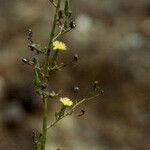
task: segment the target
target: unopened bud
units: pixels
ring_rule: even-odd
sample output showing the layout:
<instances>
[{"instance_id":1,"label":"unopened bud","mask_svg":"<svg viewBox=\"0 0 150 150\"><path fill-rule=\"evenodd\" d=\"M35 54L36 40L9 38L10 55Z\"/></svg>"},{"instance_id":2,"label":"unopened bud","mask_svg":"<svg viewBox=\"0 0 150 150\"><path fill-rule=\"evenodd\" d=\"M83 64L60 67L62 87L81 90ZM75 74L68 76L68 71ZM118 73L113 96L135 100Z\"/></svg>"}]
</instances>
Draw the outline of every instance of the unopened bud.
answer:
<instances>
[{"instance_id":1,"label":"unopened bud","mask_svg":"<svg viewBox=\"0 0 150 150\"><path fill-rule=\"evenodd\" d=\"M31 31L33 30L29 29L28 32L29 37L32 37L33 32Z\"/></svg>"}]
</instances>

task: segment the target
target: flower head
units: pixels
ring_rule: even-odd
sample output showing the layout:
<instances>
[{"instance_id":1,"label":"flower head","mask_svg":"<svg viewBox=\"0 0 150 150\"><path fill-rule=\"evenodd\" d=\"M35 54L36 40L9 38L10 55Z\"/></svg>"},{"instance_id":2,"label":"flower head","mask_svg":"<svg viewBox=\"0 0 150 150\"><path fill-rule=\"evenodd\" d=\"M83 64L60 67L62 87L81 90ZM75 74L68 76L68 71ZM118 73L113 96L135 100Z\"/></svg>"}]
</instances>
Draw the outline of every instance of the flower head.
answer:
<instances>
[{"instance_id":1,"label":"flower head","mask_svg":"<svg viewBox=\"0 0 150 150\"><path fill-rule=\"evenodd\" d=\"M73 104L73 103L69 98L65 97L64 98L60 98L60 102L65 106L72 106Z\"/></svg>"},{"instance_id":2,"label":"flower head","mask_svg":"<svg viewBox=\"0 0 150 150\"><path fill-rule=\"evenodd\" d=\"M55 41L54 43L53 41L53 50L66 50L66 46L65 43L59 41Z\"/></svg>"}]
</instances>

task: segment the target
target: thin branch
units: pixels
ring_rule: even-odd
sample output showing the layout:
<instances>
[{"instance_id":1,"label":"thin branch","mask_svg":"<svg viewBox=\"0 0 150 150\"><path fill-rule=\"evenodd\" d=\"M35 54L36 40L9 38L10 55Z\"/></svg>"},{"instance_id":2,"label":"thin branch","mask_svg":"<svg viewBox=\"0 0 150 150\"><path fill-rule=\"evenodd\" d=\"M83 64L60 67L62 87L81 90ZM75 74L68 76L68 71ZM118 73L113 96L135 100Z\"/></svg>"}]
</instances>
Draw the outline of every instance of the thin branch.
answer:
<instances>
[{"instance_id":1,"label":"thin branch","mask_svg":"<svg viewBox=\"0 0 150 150\"><path fill-rule=\"evenodd\" d=\"M53 42L54 41L61 35L62 35L64 27L65 26L62 26L59 33L53 38Z\"/></svg>"},{"instance_id":2,"label":"thin branch","mask_svg":"<svg viewBox=\"0 0 150 150\"><path fill-rule=\"evenodd\" d=\"M52 5L56 8L57 6L55 2L53 1L55 0L49 0Z\"/></svg>"},{"instance_id":3,"label":"thin branch","mask_svg":"<svg viewBox=\"0 0 150 150\"><path fill-rule=\"evenodd\" d=\"M59 9L60 9L60 5L62 0L58 0L54 16L53 24L52 27L49 41L48 46L46 52L45 59L45 63L43 67L44 67L44 81L47 86L48 84L48 77L47 79L49 69L49 65L50 53L50 49L53 41L55 30L56 25L57 21L57 17ZM42 132L41 145L40 150L45 150L46 141L47 135L47 128L48 112L48 99L47 95L43 94L44 95L40 95L42 96L43 104L43 125ZM47 89L46 87L45 92Z\"/></svg>"},{"instance_id":4,"label":"thin branch","mask_svg":"<svg viewBox=\"0 0 150 150\"><path fill-rule=\"evenodd\" d=\"M91 100L99 96L101 94L96 94L98 95L95 95L91 97L85 98L76 103L67 113L66 111L66 115L65 113L61 118L57 119L49 125L48 124L47 129L49 129L53 127L55 125L61 120L66 117L72 115L77 107L83 103L83 102Z\"/></svg>"}]
</instances>

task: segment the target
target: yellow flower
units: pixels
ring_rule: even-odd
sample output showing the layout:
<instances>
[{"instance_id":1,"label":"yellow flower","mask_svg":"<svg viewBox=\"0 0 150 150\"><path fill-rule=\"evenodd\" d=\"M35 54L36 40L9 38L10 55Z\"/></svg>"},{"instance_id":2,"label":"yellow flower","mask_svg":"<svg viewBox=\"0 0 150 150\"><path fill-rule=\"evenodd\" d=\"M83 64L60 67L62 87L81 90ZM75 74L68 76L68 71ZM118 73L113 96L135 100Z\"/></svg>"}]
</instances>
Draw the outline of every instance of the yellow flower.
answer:
<instances>
[{"instance_id":1,"label":"yellow flower","mask_svg":"<svg viewBox=\"0 0 150 150\"><path fill-rule=\"evenodd\" d=\"M60 102L65 106L72 106L73 104L73 103L69 98L65 97L64 98L60 98Z\"/></svg>"},{"instance_id":2,"label":"yellow flower","mask_svg":"<svg viewBox=\"0 0 150 150\"><path fill-rule=\"evenodd\" d=\"M66 46L65 43L59 41L55 41L54 43L53 41L53 50L66 50Z\"/></svg>"}]
</instances>

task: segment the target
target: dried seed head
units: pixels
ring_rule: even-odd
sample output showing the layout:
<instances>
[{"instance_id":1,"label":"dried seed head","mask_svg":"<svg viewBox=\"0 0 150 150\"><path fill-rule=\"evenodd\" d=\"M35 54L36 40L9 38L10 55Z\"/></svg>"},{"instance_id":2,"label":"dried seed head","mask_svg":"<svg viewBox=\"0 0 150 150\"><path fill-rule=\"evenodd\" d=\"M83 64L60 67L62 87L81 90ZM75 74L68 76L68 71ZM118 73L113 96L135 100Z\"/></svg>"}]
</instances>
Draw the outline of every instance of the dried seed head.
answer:
<instances>
[{"instance_id":1,"label":"dried seed head","mask_svg":"<svg viewBox=\"0 0 150 150\"><path fill-rule=\"evenodd\" d=\"M28 33L29 37L32 37L33 33L31 29L28 29Z\"/></svg>"},{"instance_id":2,"label":"dried seed head","mask_svg":"<svg viewBox=\"0 0 150 150\"><path fill-rule=\"evenodd\" d=\"M75 28L76 26L75 22L74 21L70 21L70 24L69 25L71 29Z\"/></svg>"},{"instance_id":3,"label":"dried seed head","mask_svg":"<svg viewBox=\"0 0 150 150\"><path fill-rule=\"evenodd\" d=\"M41 86L41 89L45 89L47 87L45 83L44 82Z\"/></svg>"},{"instance_id":4,"label":"dried seed head","mask_svg":"<svg viewBox=\"0 0 150 150\"><path fill-rule=\"evenodd\" d=\"M79 57L78 58L78 54L75 54L74 57L74 61L78 61Z\"/></svg>"},{"instance_id":5,"label":"dried seed head","mask_svg":"<svg viewBox=\"0 0 150 150\"><path fill-rule=\"evenodd\" d=\"M33 50L34 52L35 47L35 44L29 44L28 46L32 52Z\"/></svg>"},{"instance_id":6,"label":"dried seed head","mask_svg":"<svg viewBox=\"0 0 150 150\"><path fill-rule=\"evenodd\" d=\"M99 82L98 81L94 81L94 89L96 90L99 86Z\"/></svg>"},{"instance_id":7,"label":"dried seed head","mask_svg":"<svg viewBox=\"0 0 150 150\"><path fill-rule=\"evenodd\" d=\"M104 95L104 91L102 90L100 90L101 95Z\"/></svg>"},{"instance_id":8,"label":"dried seed head","mask_svg":"<svg viewBox=\"0 0 150 150\"><path fill-rule=\"evenodd\" d=\"M33 43L32 39L33 33L31 29L28 29L28 41L29 39L30 43Z\"/></svg>"},{"instance_id":9,"label":"dried seed head","mask_svg":"<svg viewBox=\"0 0 150 150\"><path fill-rule=\"evenodd\" d=\"M98 85L100 83L98 81L94 81L94 85Z\"/></svg>"},{"instance_id":10,"label":"dried seed head","mask_svg":"<svg viewBox=\"0 0 150 150\"><path fill-rule=\"evenodd\" d=\"M68 18L70 18L72 14L72 11L69 11Z\"/></svg>"},{"instance_id":11,"label":"dried seed head","mask_svg":"<svg viewBox=\"0 0 150 150\"><path fill-rule=\"evenodd\" d=\"M22 62L26 64L30 63L29 62L29 60L25 58L22 58Z\"/></svg>"},{"instance_id":12,"label":"dried seed head","mask_svg":"<svg viewBox=\"0 0 150 150\"><path fill-rule=\"evenodd\" d=\"M85 110L81 109L81 113L76 116L80 117L83 116L85 114Z\"/></svg>"},{"instance_id":13,"label":"dried seed head","mask_svg":"<svg viewBox=\"0 0 150 150\"><path fill-rule=\"evenodd\" d=\"M79 92L79 90L80 90L78 86L74 86L74 90L75 92Z\"/></svg>"},{"instance_id":14,"label":"dried seed head","mask_svg":"<svg viewBox=\"0 0 150 150\"><path fill-rule=\"evenodd\" d=\"M33 62L28 59L24 58L22 58L22 62L24 63L32 66L33 64Z\"/></svg>"}]
</instances>

